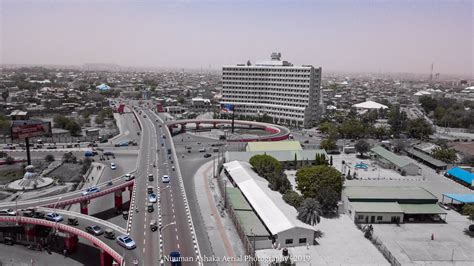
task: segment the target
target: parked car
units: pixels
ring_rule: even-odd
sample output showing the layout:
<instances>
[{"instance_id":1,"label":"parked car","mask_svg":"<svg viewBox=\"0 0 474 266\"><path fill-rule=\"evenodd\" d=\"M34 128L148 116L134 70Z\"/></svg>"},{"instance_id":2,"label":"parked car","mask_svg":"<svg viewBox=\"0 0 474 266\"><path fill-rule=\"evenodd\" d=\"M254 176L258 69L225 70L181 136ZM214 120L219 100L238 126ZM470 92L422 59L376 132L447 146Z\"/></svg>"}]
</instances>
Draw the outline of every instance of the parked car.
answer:
<instances>
[{"instance_id":1,"label":"parked car","mask_svg":"<svg viewBox=\"0 0 474 266\"><path fill-rule=\"evenodd\" d=\"M136 248L136 244L135 243L129 236L125 235L121 235L116 238L117 243L127 249L132 249Z\"/></svg>"},{"instance_id":2,"label":"parked car","mask_svg":"<svg viewBox=\"0 0 474 266\"><path fill-rule=\"evenodd\" d=\"M211 154L207 153L205 155L204 153L204 158L208 158L212 156Z\"/></svg>"},{"instance_id":3,"label":"parked car","mask_svg":"<svg viewBox=\"0 0 474 266\"><path fill-rule=\"evenodd\" d=\"M85 228L88 233L98 236L98 235L102 235L104 232L102 228L96 225L90 225Z\"/></svg>"},{"instance_id":4,"label":"parked car","mask_svg":"<svg viewBox=\"0 0 474 266\"><path fill-rule=\"evenodd\" d=\"M0 216L14 216L18 213L15 210L11 209L3 209L1 210L0 211Z\"/></svg>"},{"instance_id":5,"label":"parked car","mask_svg":"<svg viewBox=\"0 0 474 266\"><path fill-rule=\"evenodd\" d=\"M95 186L88 188L84 191L82 193L83 197L84 196L95 193L100 192L100 188Z\"/></svg>"},{"instance_id":6,"label":"parked car","mask_svg":"<svg viewBox=\"0 0 474 266\"><path fill-rule=\"evenodd\" d=\"M148 201L151 203L156 203L157 201L157 195L153 193L151 194L149 194L148 197Z\"/></svg>"},{"instance_id":7,"label":"parked car","mask_svg":"<svg viewBox=\"0 0 474 266\"><path fill-rule=\"evenodd\" d=\"M205 148L201 148L200 150L199 148L199 152L206 152L206 149Z\"/></svg>"},{"instance_id":8,"label":"parked car","mask_svg":"<svg viewBox=\"0 0 474 266\"><path fill-rule=\"evenodd\" d=\"M110 163L110 166L112 170L116 170L117 168L115 163Z\"/></svg>"},{"instance_id":9,"label":"parked car","mask_svg":"<svg viewBox=\"0 0 474 266\"><path fill-rule=\"evenodd\" d=\"M106 156L114 156L114 153L109 151L104 151L104 153L102 153Z\"/></svg>"},{"instance_id":10,"label":"parked car","mask_svg":"<svg viewBox=\"0 0 474 266\"><path fill-rule=\"evenodd\" d=\"M87 157L92 157L96 155L93 151L85 151L84 156Z\"/></svg>"},{"instance_id":11,"label":"parked car","mask_svg":"<svg viewBox=\"0 0 474 266\"><path fill-rule=\"evenodd\" d=\"M64 218L60 215L56 213L48 213L47 215L46 213L45 219L50 221L57 222L61 222L63 219Z\"/></svg>"},{"instance_id":12,"label":"parked car","mask_svg":"<svg viewBox=\"0 0 474 266\"><path fill-rule=\"evenodd\" d=\"M169 183L170 181L170 177L167 175L163 175L162 178L162 182L165 183Z\"/></svg>"}]
</instances>

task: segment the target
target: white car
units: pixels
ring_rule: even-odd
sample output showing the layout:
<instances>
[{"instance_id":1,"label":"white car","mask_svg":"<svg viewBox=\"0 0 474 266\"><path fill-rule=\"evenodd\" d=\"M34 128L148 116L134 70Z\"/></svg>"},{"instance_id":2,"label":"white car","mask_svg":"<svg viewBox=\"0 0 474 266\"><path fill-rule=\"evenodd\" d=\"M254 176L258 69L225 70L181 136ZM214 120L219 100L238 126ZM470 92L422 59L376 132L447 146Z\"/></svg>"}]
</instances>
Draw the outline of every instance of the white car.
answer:
<instances>
[{"instance_id":1,"label":"white car","mask_svg":"<svg viewBox=\"0 0 474 266\"><path fill-rule=\"evenodd\" d=\"M86 190L82 192L83 197L84 196L94 193L99 192L100 190L99 188L94 186L94 187L87 188Z\"/></svg>"},{"instance_id":2,"label":"white car","mask_svg":"<svg viewBox=\"0 0 474 266\"><path fill-rule=\"evenodd\" d=\"M163 175L162 178L162 182L165 183L169 183L170 181L170 177L167 175Z\"/></svg>"},{"instance_id":3,"label":"white car","mask_svg":"<svg viewBox=\"0 0 474 266\"><path fill-rule=\"evenodd\" d=\"M136 246L135 242L129 237L126 235L121 235L116 238L117 243L122 246L126 248L127 249L134 249Z\"/></svg>"},{"instance_id":4,"label":"white car","mask_svg":"<svg viewBox=\"0 0 474 266\"><path fill-rule=\"evenodd\" d=\"M3 209L1 210L0 211L0 216L14 216L18 213L15 210L11 209Z\"/></svg>"},{"instance_id":5,"label":"white car","mask_svg":"<svg viewBox=\"0 0 474 266\"><path fill-rule=\"evenodd\" d=\"M112 170L116 170L117 168L115 163L110 163L110 166Z\"/></svg>"},{"instance_id":6,"label":"white car","mask_svg":"<svg viewBox=\"0 0 474 266\"><path fill-rule=\"evenodd\" d=\"M132 180L136 177L132 174L126 174L125 176L125 180L128 181Z\"/></svg>"},{"instance_id":7,"label":"white car","mask_svg":"<svg viewBox=\"0 0 474 266\"><path fill-rule=\"evenodd\" d=\"M156 203L157 201L157 195L153 194L149 194L151 195L148 195L148 201L151 203Z\"/></svg>"},{"instance_id":8,"label":"white car","mask_svg":"<svg viewBox=\"0 0 474 266\"><path fill-rule=\"evenodd\" d=\"M64 218L60 215L56 213L48 213L45 217L46 220L57 222L61 222L63 219Z\"/></svg>"}]
</instances>

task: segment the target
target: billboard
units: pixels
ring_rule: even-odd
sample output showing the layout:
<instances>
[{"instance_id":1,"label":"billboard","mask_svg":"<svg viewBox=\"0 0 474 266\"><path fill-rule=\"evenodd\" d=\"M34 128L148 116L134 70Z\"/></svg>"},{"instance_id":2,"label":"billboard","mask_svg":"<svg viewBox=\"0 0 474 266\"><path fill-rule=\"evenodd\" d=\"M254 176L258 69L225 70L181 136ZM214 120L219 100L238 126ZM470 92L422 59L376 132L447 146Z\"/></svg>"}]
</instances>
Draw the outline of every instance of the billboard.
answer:
<instances>
[{"instance_id":1,"label":"billboard","mask_svg":"<svg viewBox=\"0 0 474 266\"><path fill-rule=\"evenodd\" d=\"M16 120L12 121L11 128L11 136L12 140L22 139L39 136L51 136L52 132L51 127L51 123L38 120Z\"/></svg>"},{"instance_id":2,"label":"billboard","mask_svg":"<svg viewBox=\"0 0 474 266\"><path fill-rule=\"evenodd\" d=\"M229 113L234 111L234 105L232 104L221 104L221 112L225 113Z\"/></svg>"}]
</instances>

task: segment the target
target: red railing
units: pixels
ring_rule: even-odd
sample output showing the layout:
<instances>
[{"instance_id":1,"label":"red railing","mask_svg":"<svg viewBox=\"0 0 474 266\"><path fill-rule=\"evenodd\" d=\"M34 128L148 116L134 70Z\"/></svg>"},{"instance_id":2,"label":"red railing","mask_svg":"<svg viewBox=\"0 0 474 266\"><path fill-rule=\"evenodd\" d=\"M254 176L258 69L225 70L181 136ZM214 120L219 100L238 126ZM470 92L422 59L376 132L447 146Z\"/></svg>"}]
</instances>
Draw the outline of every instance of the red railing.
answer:
<instances>
[{"instance_id":1,"label":"red railing","mask_svg":"<svg viewBox=\"0 0 474 266\"><path fill-rule=\"evenodd\" d=\"M74 198L56 202L47 203L47 204L40 205L38 206L49 207L62 207L73 204L85 201L105 195L116 191L121 190L134 184L134 180L132 180L109 188L102 191L90 194L85 196L79 195L78 196L80 197L74 197ZM64 193L61 197L65 197Z\"/></svg>"},{"instance_id":2,"label":"red railing","mask_svg":"<svg viewBox=\"0 0 474 266\"><path fill-rule=\"evenodd\" d=\"M24 224L31 224L45 226L53 228L79 236L92 242L96 246L100 248L105 252L109 254L116 262L123 263L123 259L121 255L102 241L101 240L86 232L78 229L74 227L51 221L33 218L18 216L0 216L0 222L10 222Z\"/></svg>"}]
</instances>

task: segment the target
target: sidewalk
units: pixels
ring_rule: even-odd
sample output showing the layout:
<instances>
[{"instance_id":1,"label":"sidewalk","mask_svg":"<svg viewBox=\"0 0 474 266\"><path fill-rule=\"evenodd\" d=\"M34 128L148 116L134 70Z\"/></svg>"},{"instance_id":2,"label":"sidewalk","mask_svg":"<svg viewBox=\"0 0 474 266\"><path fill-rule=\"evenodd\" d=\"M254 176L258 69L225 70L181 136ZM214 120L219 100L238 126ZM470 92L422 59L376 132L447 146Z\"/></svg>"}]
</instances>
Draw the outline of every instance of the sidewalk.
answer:
<instances>
[{"instance_id":1,"label":"sidewalk","mask_svg":"<svg viewBox=\"0 0 474 266\"><path fill-rule=\"evenodd\" d=\"M103 163L92 162L91 167L92 168L88 176L84 177L87 179L82 183L82 189L84 189L98 184L101 178L106 165L102 164ZM69 211L71 211L80 212L80 208L79 204L74 204L70 206ZM100 166L100 169L98 169L98 166Z\"/></svg>"},{"instance_id":2,"label":"sidewalk","mask_svg":"<svg viewBox=\"0 0 474 266\"><path fill-rule=\"evenodd\" d=\"M221 217L217 208L216 207L218 201L221 197L217 184L217 181L212 179L212 161L205 164L199 168L194 177L196 194L201 213L215 257L221 259L225 258L238 257L241 255L245 255L244 248L231 220L225 215ZM217 265L229 265L229 262L222 262ZM234 263L231 265L237 265L240 263ZM202 193L204 191L207 193Z\"/></svg>"}]
</instances>

